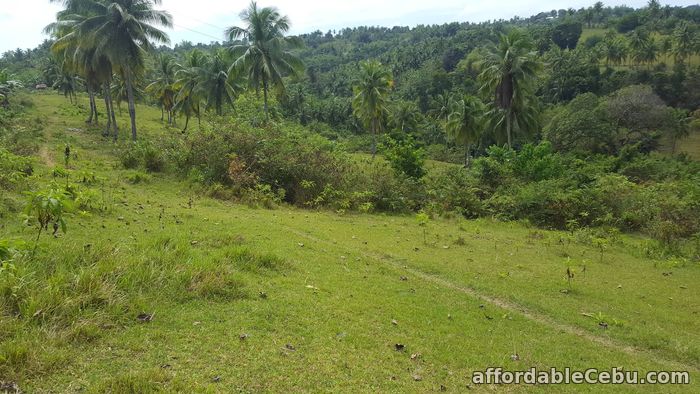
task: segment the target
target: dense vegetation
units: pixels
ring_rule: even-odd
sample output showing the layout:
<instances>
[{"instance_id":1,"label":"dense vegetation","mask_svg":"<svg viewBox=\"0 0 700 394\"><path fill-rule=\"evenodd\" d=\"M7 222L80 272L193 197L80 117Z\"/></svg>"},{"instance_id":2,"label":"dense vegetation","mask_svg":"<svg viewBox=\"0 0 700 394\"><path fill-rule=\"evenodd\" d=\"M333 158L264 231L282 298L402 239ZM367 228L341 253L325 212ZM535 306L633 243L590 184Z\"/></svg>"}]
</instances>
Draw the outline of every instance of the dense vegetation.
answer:
<instances>
[{"instance_id":1,"label":"dense vegetation","mask_svg":"<svg viewBox=\"0 0 700 394\"><path fill-rule=\"evenodd\" d=\"M246 26L229 28L226 33L231 41L193 48L187 43L156 49L150 42L167 41L167 36L148 23L171 24L169 13L152 9L156 2L114 2L72 0L48 29L57 39L28 54L30 59L46 55L39 79L62 91L70 98L82 85L90 99L89 125L100 121L96 97L101 90L107 111L104 134L119 138L113 98L128 100L132 139L136 139L135 99L158 105L168 127L184 116L184 131L121 148L122 165L154 171L173 170L204 185L212 194L227 198L258 198L304 206L349 210L459 214L468 217L493 216L508 220L523 219L548 228L606 227L645 233L663 242L664 250L698 255L683 245L700 233L698 164L685 156L663 157L655 152L662 142L671 145L674 154L680 141L699 127L698 98L698 7L661 7L655 0L639 11L623 7L607 8L598 3L589 8L538 14L530 18L479 24L460 23L412 28L359 28L285 38L290 22L274 8L260 8L254 3L240 15ZM371 153L381 150L387 161L363 162L346 153L368 149L364 129L371 137ZM109 25L116 6L133 14L130 24ZM425 158L461 163L465 166L443 166L426 176ZM3 61L8 67L27 63L19 52L5 54ZM105 42L123 42L124 50L104 46ZM197 129L188 129L191 116L200 119ZM593 33L581 38L584 27ZM5 90L18 83L4 82Z\"/></svg>"}]
</instances>

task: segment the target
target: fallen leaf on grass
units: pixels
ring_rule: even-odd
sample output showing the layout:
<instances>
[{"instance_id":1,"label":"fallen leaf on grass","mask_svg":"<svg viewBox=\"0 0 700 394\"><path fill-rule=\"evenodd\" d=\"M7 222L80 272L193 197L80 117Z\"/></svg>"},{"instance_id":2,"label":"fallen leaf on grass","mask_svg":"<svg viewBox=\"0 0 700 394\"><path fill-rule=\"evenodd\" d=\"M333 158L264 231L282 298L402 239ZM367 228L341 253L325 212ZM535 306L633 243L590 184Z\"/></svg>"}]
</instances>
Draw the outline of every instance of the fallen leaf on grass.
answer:
<instances>
[{"instance_id":1,"label":"fallen leaf on grass","mask_svg":"<svg viewBox=\"0 0 700 394\"><path fill-rule=\"evenodd\" d=\"M9 381L8 382L2 381L0 381L0 392L5 393L22 393L22 392L17 383Z\"/></svg>"},{"instance_id":2,"label":"fallen leaf on grass","mask_svg":"<svg viewBox=\"0 0 700 394\"><path fill-rule=\"evenodd\" d=\"M154 317L155 313L156 312L152 313L141 313L136 317L138 321L143 322L143 323L152 321Z\"/></svg>"}]
</instances>

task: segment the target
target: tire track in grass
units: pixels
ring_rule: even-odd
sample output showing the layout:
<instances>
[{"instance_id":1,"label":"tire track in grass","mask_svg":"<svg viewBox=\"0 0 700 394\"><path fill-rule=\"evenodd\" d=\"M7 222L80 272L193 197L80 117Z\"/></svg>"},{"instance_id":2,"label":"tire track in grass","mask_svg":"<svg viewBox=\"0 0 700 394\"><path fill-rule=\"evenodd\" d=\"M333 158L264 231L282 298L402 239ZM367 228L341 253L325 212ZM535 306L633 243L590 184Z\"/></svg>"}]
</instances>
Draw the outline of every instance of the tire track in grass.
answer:
<instances>
[{"instance_id":1,"label":"tire track in grass","mask_svg":"<svg viewBox=\"0 0 700 394\"><path fill-rule=\"evenodd\" d=\"M680 371L698 372L700 369L696 366L679 360L666 358L648 349L639 348L616 340L595 335L582 328L557 321L546 315L528 309L518 304L480 292L471 287L458 284L434 274L430 274L408 266L391 255L381 255L373 251L358 250L357 253L366 258L388 265L397 270L408 273L423 280L447 289L459 292L481 301L522 316L526 319L548 327L586 340L595 344L633 356L644 356L655 362L666 365ZM296 235L311 241L321 243L334 248L350 251L346 246L331 239L320 238L306 231L278 222L279 226Z\"/></svg>"}]
</instances>

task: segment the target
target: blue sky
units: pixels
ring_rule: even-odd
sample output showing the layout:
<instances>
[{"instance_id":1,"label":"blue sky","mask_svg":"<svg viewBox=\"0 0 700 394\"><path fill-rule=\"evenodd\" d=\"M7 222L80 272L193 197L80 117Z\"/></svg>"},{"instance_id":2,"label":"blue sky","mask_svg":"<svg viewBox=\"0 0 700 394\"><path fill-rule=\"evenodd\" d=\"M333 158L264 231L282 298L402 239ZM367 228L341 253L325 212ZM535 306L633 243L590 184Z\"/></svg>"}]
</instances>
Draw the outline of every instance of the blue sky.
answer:
<instances>
[{"instance_id":1,"label":"blue sky","mask_svg":"<svg viewBox=\"0 0 700 394\"><path fill-rule=\"evenodd\" d=\"M306 33L318 30L324 31L364 25L387 26L414 26L418 24L437 24L456 21L477 22L498 19L508 19L516 15L526 17L542 11L572 7L576 9L594 4L594 0L542 0L538 1L500 0L473 1L469 0L443 0L437 1L415 0L359 0L345 1L259 0L261 6L276 6L293 21L292 34ZM162 0L161 8L170 11L174 17L175 25L169 32L173 44L185 40L196 42L207 42L223 39L223 28L239 23L238 13L247 6L248 0ZM46 0L5 0L0 12L0 53L15 48L33 48L47 37L41 33L44 26L53 21L59 7ZM636 8L645 5L647 0L628 0L624 1L603 1L607 5L628 5ZM679 5L698 4L697 0L677 0L673 1L661 1L662 4Z\"/></svg>"}]
</instances>

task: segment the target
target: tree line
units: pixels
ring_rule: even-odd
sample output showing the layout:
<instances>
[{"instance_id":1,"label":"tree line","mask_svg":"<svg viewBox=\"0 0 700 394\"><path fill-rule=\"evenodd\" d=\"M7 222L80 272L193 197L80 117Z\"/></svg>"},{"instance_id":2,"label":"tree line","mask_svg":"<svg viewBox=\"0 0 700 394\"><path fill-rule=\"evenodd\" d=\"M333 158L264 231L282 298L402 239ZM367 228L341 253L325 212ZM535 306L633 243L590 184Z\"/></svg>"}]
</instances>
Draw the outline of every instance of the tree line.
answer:
<instances>
[{"instance_id":1,"label":"tree line","mask_svg":"<svg viewBox=\"0 0 700 394\"><path fill-rule=\"evenodd\" d=\"M422 147L451 145L462 149L464 162L493 143L512 145L541 131L551 116L542 116L553 106L562 106L584 92L604 96L630 85L647 84L668 104L692 111L700 102L696 87L698 71L693 59L699 49L697 22L700 18L700 7L669 7L652 0L645 8L605 7L601 2L578 10L554 10L523 19L478 23L451 23L438 26L379 28L363 27L288 37L290 20L273 7L260 8L254 2L240 14L244 26L226 29L226 42L195 46L185 42L168 49L168 36L160 29L172 25L172 18L167 12L155 9L161 1L65 0L55 23L46 27L54 39L34 51L14 51L3 56L23 63L32 59L41 48L50 49L52 56L41 67L48 83L73 100L77 89L84 88L90 98L90 125L98 121L97 97L103 98L106 118L104 134L116 138L118 131L115 113L127 101L132 138L136 138L135 103L138 99L157 104L162 110L162 120L172 126L182 116L186 131L192 118L200 119L205 111L220 115L230 110L239 95L248 89L262 95L262 110L268 120L272 98L276 111L305 125L315 123L327 125L338 133L370 133L372 153L376 153L378 133L389 132L395 139L408 134ZM581 39L583 26L608 30ZM669 56L675 63L669 67L662 62Z\"/></svg>"}]
</instances>

